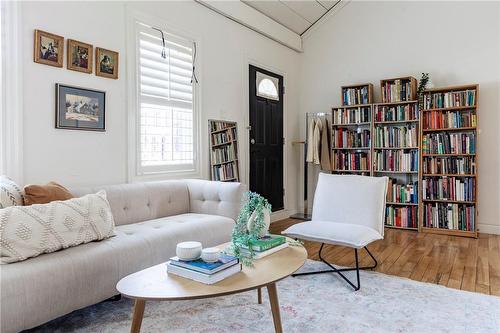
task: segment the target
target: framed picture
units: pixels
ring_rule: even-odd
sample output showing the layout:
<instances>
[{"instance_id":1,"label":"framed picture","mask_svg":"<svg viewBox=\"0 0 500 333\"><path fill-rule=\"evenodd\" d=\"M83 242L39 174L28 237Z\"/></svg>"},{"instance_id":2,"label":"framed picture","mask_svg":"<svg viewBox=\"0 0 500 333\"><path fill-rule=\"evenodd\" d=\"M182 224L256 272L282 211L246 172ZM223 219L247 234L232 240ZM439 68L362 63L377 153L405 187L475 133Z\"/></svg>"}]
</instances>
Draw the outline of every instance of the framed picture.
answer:
<instances>
[{"instance_id":1,"label":"framed picture","mask_svg":"<svg viewBox=\"0 0 500 333\"><path fill-rule=\"evenodd\" d=\"M48 65L58 67L63 67L64 43L64 37L49 33L39 30L35 30L34 35L34 62Z\"/></svg>"},{"instance_id":2,"label":"framed picture","mask_svg":"<svg viewBox=\"0 0 500 333\"><path fill-rule=\"evenodd\" d=\"M118 78L118 74L119 56L118 52L116 52L98 47L96 50L96 75L109 78L116 79Z\"/></svg>"},{"instance_id":3,"label":"framed picture","mask_svg":"<svg viewBox=\"0 0 500 333\"><path fill-rule=\"evenodd\" d=\"M105 92L101 91L59 84L56 84L56 128L65 129L85 130L96 131L105 131Z\"/></svg>"},{"instance_id":4,"label":"framed picture","mask_svg":"<svg viewBox=\"0 0 500 333\"><path fill-rule=\"evenodd\" d=\"M68 39L67 46L67 67L68 69L86 73L92 73L93 59L93 47L92 45L70 39Z\"/></svg>"}]
</instances>

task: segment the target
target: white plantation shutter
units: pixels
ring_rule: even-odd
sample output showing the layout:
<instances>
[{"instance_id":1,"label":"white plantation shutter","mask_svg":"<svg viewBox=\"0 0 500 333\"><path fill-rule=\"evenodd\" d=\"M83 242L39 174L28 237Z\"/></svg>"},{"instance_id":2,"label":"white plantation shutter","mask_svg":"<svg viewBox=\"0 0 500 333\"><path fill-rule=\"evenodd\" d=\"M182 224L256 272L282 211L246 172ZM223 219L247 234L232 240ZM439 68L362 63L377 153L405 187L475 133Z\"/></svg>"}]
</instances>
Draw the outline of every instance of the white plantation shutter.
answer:
<instances>
[{"instance_id":1,"label":"white plantation shutter","mask_svg":"<svg viewBox=\"0 0 500 333\"><path fill-rule=\"evenodd\" d=\"M195 160L194 143L194 89L191 81L193 62L193 43L185 39L175 36L164 31L165 47L165 58L162 57L162 39L159 31L138 22L137 30L138 58L138 72L140 119L140 144L139 149L140 169L144 172L179 171L193 169Z\"/></svg>"}]
</instances>

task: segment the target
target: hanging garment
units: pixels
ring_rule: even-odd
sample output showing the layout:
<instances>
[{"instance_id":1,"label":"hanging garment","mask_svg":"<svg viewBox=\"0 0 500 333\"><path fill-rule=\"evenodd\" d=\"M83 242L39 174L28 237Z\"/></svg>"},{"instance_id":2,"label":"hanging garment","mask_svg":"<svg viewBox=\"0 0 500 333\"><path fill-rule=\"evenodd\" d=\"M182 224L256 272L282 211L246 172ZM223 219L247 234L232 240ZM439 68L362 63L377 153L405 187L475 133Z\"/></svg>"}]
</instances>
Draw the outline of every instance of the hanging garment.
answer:
<instances>
[{"instance_id":1,"label":"hanging garment","mask_svg":"<svg viewBox=\"0 0 500 333\"><path fill-rule=\"evenodd\" d=\"M315 119L311 118L308 123L307 136L307 151L306 162L310 162L309 163L313 162L314 155L314 151L313 138L315 126Z\"/></svg>"},{"instance_id":2,"label":"hanging garment","mask_svg":"<svg viewBox=\"0 0 500 333\"><path fill-rule=\"evenodd\" d=\"M331 164L331 157L330 152L331 154L330 139L330 133L328 121L325 116L321 120L322 125L321 136L321 144L320 157L321 169L327 171L332 171Z\"/></svg>"},{"instance_id":3,"label":"hanging garment","mask_svg":"<svg viewBox=\"0 0 500 333\"><path fill-rule=\"evenodd\" d=\"M313 163L319 165L320 165L321 161L321 139L322 123L320 119L319 118L315 120L315 123L313 137Z\"/></svg>"}]
</instances>

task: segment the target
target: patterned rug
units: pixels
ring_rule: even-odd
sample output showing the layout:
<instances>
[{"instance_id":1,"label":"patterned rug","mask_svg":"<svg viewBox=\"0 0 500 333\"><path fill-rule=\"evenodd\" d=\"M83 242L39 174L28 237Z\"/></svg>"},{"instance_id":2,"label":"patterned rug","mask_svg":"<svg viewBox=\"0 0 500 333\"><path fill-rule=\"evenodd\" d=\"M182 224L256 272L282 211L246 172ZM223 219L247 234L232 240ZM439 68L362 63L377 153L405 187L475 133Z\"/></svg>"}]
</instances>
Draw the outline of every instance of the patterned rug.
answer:
<instances>
[{"instance_id":1,"label":"patterned rug","mask_svg":"<svg viewBox=\"0 0 500 333\"><path fill-rule=\"evenodd\" d=\"M500 333L500 297L461 291L440 286L390 276L375 272L363 271L361 275L361 289L355 293L343 280L333 274L325 274L288 278L277 283L284 332L411 332ZM171 302L147 302L141 332L232 332L274 332L273 323L267 293L263 289L264 304L258 305L256 291L204 300ZM30 331L35 332L129 332L133 303L128 299L114 302L105 302L79 310ZM322 267L322 263L309 260L301 271L305 271Z\"/></svg>"}]
</instances>

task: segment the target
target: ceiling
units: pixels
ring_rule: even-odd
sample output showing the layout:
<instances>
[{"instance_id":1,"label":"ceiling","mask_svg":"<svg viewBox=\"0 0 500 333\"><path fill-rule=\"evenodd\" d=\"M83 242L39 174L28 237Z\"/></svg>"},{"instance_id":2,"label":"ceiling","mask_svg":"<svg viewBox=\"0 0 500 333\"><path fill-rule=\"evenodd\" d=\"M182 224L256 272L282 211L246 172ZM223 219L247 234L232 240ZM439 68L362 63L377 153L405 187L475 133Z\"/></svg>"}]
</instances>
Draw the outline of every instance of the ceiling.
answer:
<instances>
[{"instance_id":1,"label":"ceiling","mask_svg":"<svg viewBox=\"0 0 500 333\"><path fill-rule=\"evenodd\" d=\"M306 31L317 21L340 1L338 0L322 0L316 1L312 0L306 1L295 1L273 0L270 1L242 0L243 3L251 7L280 24L291 30L301 36Z\"/></svg>"}]
</instances>

